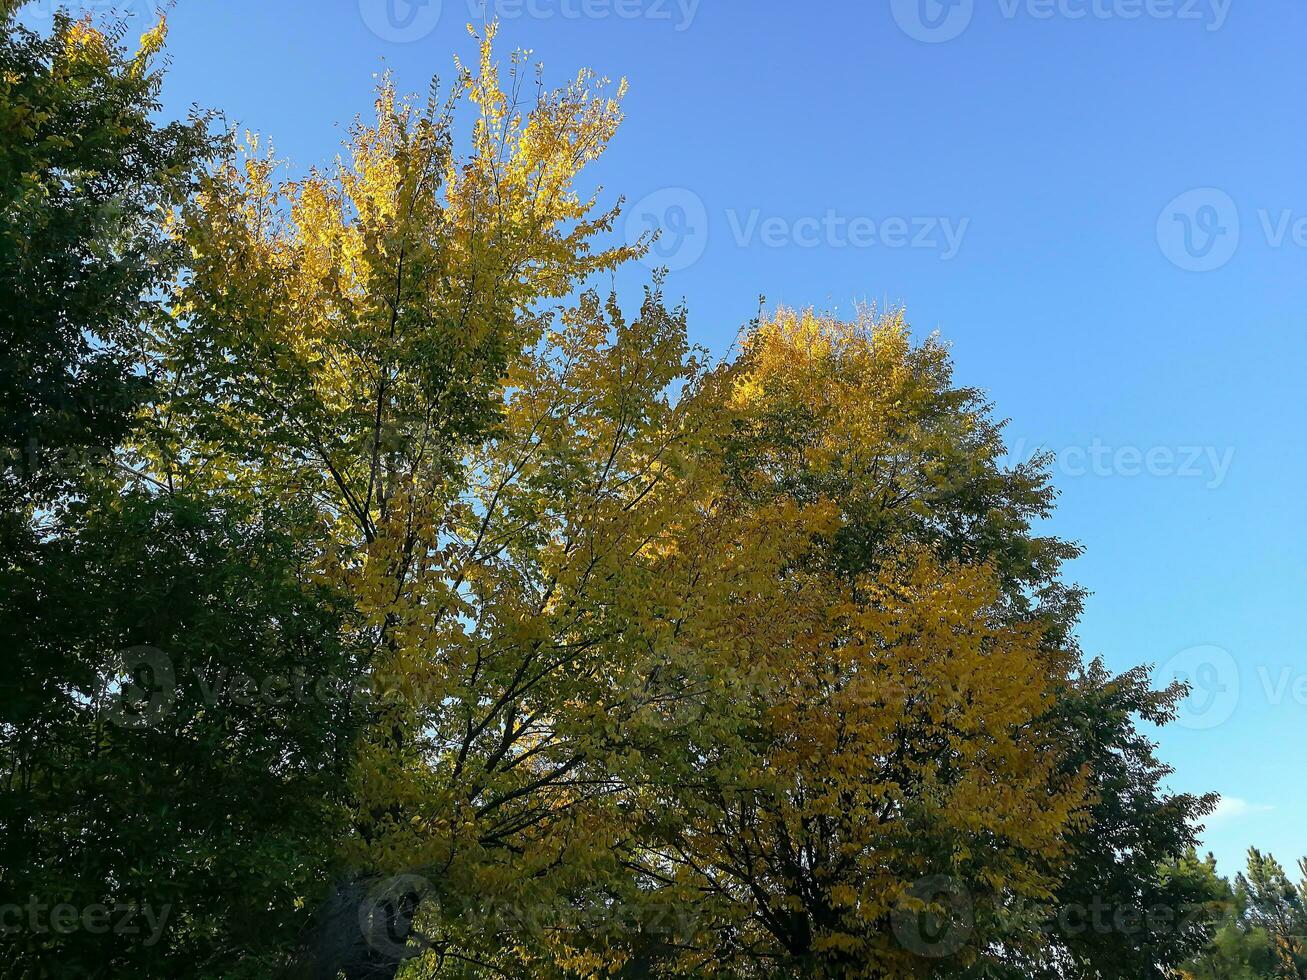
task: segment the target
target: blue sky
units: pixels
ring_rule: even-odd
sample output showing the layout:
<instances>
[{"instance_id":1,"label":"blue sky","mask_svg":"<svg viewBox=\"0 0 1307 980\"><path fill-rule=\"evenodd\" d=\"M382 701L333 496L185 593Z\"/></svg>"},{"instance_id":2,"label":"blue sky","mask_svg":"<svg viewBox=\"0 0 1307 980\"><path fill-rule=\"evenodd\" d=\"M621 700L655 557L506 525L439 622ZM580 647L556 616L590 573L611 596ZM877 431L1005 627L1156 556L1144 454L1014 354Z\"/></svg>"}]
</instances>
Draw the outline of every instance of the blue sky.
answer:
<instances>
[{"instance_id":1,"label":"blue sky","mask_svg":"<svg viewBox=\"0 0 1307 980\"><path fill-rule=\"evenodd\" d=\"M1303 628L1307 574L1302 366L1307 347L1307 133L1303 121L1307 4L1293 0L497 0L503 48L529 46L555 83L584 66L631 81L626 124L594 178L628 199L631 234L660 223L671 296L688 301L693 338L722 353L765 295L768 301L850 312L859 300L905 306L917 331L940 330L953 344L960 381L986 388L1005 418L1014 456L1055 449L1061 501L1052 529L1087 546L1070 574L1093 592L1080 633L1086 650L1119 669L1143 662L1196 679L1200 690L1160 740L1178 789L1218 791L1228 797L1206 840L1231 873L1252 843L1291 863L1306 853L1307 640ZM216 105L241 126L265 133L297 168L330 160L349 118L369 108L374 73L389 66L403 90L423 91L432 75L451 77L453 54L473 55L464 24L483 19L480 0L181 0L172 16L169 111ZM617 277L631 303L648 271L636 266Z\"/></svg>"}]
</instances>

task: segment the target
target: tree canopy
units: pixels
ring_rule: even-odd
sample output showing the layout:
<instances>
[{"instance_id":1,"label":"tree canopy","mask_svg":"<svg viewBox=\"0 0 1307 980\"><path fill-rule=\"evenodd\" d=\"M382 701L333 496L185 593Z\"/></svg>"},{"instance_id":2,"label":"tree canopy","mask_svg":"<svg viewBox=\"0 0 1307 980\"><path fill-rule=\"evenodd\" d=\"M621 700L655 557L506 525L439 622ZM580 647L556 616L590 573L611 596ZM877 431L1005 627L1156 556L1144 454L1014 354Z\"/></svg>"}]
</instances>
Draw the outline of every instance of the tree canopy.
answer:
<instances>
[{"instance_id":1,"label":"tree canopy","mask_svg":"<svg viewBox=\"0 0 1307 980\"><path fill-rule=\"evenodd\" d=\"M946 344L913 335L904 311L771 310L743 328L735 354L721 359L691 343L687 309L668 303L660 275L632 305L597 284L651 243L610 244L619 204L602 204L584 177L618 131L624 89L584 72L556 91L531 86L524 55L497 62L490 28L444 98L404 99L388 77L333 168L288 175L262 142L214 137L206 119L158 122L163 20L129 50L120 32L60 16L47 37L21 27L8 0L0 88L0 228L4 533L0 554L0 627L19 667L0 703L0 905L20 976L318 977L1132 978L1301 976L1303 894L1260 854L1233 887L1192 853L1212 798L1172 794L1143 725L1169 722L1184 689L1153 690L1142 668L1116 677L1080 651L1073 633L1084 595L1062 572L1079 548L1039 530L1056 501L1047 458L1008 465L1001 422L981 391L956 385Z\"/></svg>"}]
</instances>

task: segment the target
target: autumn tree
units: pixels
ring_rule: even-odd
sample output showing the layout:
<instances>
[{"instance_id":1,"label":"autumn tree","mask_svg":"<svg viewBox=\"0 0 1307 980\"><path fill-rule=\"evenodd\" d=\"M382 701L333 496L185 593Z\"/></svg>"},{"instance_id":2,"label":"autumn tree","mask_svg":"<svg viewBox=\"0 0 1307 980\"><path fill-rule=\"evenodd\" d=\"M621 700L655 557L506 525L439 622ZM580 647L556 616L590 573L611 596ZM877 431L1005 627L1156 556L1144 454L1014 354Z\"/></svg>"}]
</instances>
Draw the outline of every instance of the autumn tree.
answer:
<instances>
[{"instance_id":1,"label":"autumn tree","mask_svg":"<svg viewBox=\"0 0 1307 980\"><path fill-rule=\"evenodd\" d=\"M480 65L460 71L451 104L410 105L382 86L375 124L358 125L336 170L278 184L271 160L253 153L218 166L177 228L192 257L175 325L158 339L170 394L144 451L160 482L214 488L231 484L253 500L286 496L311 502L325 538L320 573L355 596L378 697L353 772L354 824L343 848L353 869L322 913L324 945L313 953L351 976L391 973L410 951L404 940L415 918L468 894L532 899L531 890L613 862L607 845L614 819L587 807L608 794L602 709L624 687L614 633L619 599L630 616L642 572L632 561L660 519L662 468L675 466L668 388L694 375L680 320L652 297L643 318L631 325L591 294L560 319L548 304L634 253L592 246L615 218L574 189L579 170L602 151L620 118L617 104L585 73L560 91L525 93L520 58L513 57L505 90L491 52L492 30L482 43ZM374 943L359 927L370 893L396 875L418 884L386 906L380 929L393 943ZM452 107L467 101L475 114L468 153L453 151ZM453 958L475 955L444 940L439 921L428 942Z\"/></svg>"},{"instance_id":2,"label":"autumn tree","mask_svg":"<svg viewBox=\"0 0 1307 980\"><path fill-rule=\"evenodd\" d=\"M865 318L853 324L784 311L747 335L739 361L716 378L713 439L702 444L700 498L680 523L663 591L678 643L693 651L702 708L675 738L646 797L649 837L631 865L647 882L695 908L696 930L677 967L694 971L767 975L909 976L932 963L894 933L894 914L914 905L917 882L946 874L976 907L976 931L950 953L963 963L984 945L986 905L1005 892L1045 898L1056 879L1049 872L1083 803L1082 774L1063 771L1048 713L1073 661L1046 640L1067 597L1053 579L1061 543L1028 535L1023 546L1013 537L1047 501L1047 491L1030 472L1001 473L995 462L1001 446L976 394L950 388L945 350L935 343L914 347L900 318ZM988 480L994 501L980 514L966 511Z\"/></svg>"},{"instance_id":3,"label":"autumn tree","mask_svg":"<svg viewBox=\"0 0 1307 980\"><path fill-rule=\"evenodd\" d=\"M12 535L0 621L30 671L6 707L6 838L5 885L35 892L38 866L70 901L155 901L177 911L157 943L97 964L93 936L31 938L25 954L58 957L62 969L189 975L648 977L1162 976L1206 940L1209 925L1088 937L1048 926L1084 901L1179 905L1211 884L1185 856L1208 800L1171 795L1138 721L1167 722L1181 693L1084 663L1072 631L1083 595L1061 575L1076 547L1037 530L1054 502L1044 459L1006 466L1001 427L980 392L954 384L948 350L936 339L914 340L901 313L838 318L783 310L747 329L736 358L715 364L689 342L686 310L666 304L657 279L636 310L592 287L642 246L605 246L617 214L579 186L618 128L621 96L585 72L558 91L532 85L522 54L500 71L489 30L445 100L406 101L387 79L333 167L289 177L257 139L210 152L202 127L154 127L162 26L126 56L113 36L64 18L48 40L10 29L4 125L36 138L6 156L3 260L41 316L1 380L11 443L107 445L108 466L5 471ZM261 683L300 673L348 697L272 698ZM1251 910L1284 906L1277 878L1246 889ZM255 695L227 696L214 678L252 678Z\"/></svg>"},{"instance_id":4,"label":"autumn tree","mask_svg":"<svg viewBox=\"0 0 1307 980\"><path fill-rule=\"evenodd\" d=\"M1191 912L1205 893L1162 863L1192 846L1196 821L1212 800L1165 794L1151 744L1135 729L1140 719L1163 724L1182 691L1153 692L1139 671L1113 679L1097 663L1083 667L1071 633L1081 594L1061 581L1059 565L1077 549L1032 530L1054 498L1041 461L1006 467L1001 433L978 392L953 386L947 352L935 339L914 345L901 316L865 316L853 323L783 311L747 333L738 362L723 369L716 392L721 422L705 455L723 461L677 545L692 575L664 575L666 602L677 599L678 640L696 652L691 672L702 703L651 784L647 845L631 864L653 895L683 903L693 927L673 943L647 936L633 954L647 969L767 976L1092 975L1103 969L1165 970L1205 942L1211 920ZM1079 904L1171 914L1156 930L1068 935L1056 925Z\"/></svg>"}]
</instances>

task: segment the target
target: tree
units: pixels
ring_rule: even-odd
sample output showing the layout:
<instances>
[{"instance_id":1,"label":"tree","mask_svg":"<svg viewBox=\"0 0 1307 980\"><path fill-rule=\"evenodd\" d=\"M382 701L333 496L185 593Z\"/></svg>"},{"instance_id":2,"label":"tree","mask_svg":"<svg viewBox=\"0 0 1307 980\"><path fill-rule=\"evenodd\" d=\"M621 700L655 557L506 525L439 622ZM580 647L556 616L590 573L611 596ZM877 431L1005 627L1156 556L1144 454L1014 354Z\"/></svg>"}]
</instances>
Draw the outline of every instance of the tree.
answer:
<instances>
[{"instance_id":1,"label":"tree","mask_svg":"<svg viewBox=\"0 0 1307 980\"><path fill-rule=\"evenodd\" d=\"M638 330L604 320L604 306L590 297L559 328L547 304L633 253L630 248L592 249L593 237L611 229L615 211L599 212L573 189L578 172L602 151L620 119L617 101L596 93L590 75L524 103L520 58L514 57L506 91L492 56L493 29L483 41L478 70L461 69L454 96L476 108L469 155L454 155L451 106L416 108L382 85L375 125L357 125L336 172L275 185L273 161L253 155L223 161L177 227L192 258L175 323L158 341L169 391L148 457L160 482L204 488L229 487L253 500L291 498L309 503L331 540L321 555L321 573L354 596L378 697L353 771L353 831L344 846L351 868L324 914L320 968L370 977L391 974L411 950L405 940L421 903L433 909L438 898L514 890L551 867L559 834L592 832L561 803L585 785L571 735L553 734L561 707L578 701L590 682L582 667L556 662L571 649L593 661L597 653L567 633L608 585L586 561L600 562L595 539L630 540L647 515L620 508L609 516L613 529L586 525L643 485L640 468L658 463L628 459L657 439L658 392L690 369L673 318L655 309ZM379 944L359 929L370 893L397 874L429 882L385 905ZM591 848L569 847L560 874L595 861Z\"/></svg>"},{"instance_id":2,"label":"tree","mask_svg":"<svg viewBox=\"0 0 1307 980\"><path fill-rule=\"evenodd\" d=\"M1249 851L1247 872L1238 876L1236 887L1246 906L1244 917L1249 927L1267 933L1276 961L1276 975L1294 980L1307 977L1307 868L1304 869L1304 882L1296 886L1290 882L1282 866L1271 856L1253 848Z\"/></svg>"},{"instance_id":3,"label":"tree","mask_svg":"<svg viewBox=\"0 0 1307 980\"><path fill-rule=\"evenodd\" d=\"M335 685L358 673L358 650L347 643L352 606L316 573L321 545L305 532L305 509L288 500L257 506L221 493L187 493L149 476L133 448L157 397L144 344L167 316L162 301L182 257L165 226L188 196L212 145L202 122L157 124L162 21L128 54L115 33L59 15L49 37L16 25L17 4L6 2L0 104L0 259L5 293L0 322L7 352L0 371L0 428L8 447L3 478L5 532L0 547L0 636L11 659L0 704L0 876L9 973L20 976L265 976L288 963L307 917L303 907L327 878L345 813L339 790L352 762L355 703Z\"/></svg>"},{"instance_id":4,"label":"tree","mask_svg":"<svg viewBox=\"0 0 1307 980\"><path fill-rule=\"evenodd\" d=\"M25 507L50 501L75 478L83 460L104 458L125 436L135 410L148 397L148 381L133 369L144 325L160 316L156 293L168 283L177 258L163 230L161 217L187 194L195 163L209 150L204 128L198 122L155 125L161 77L154 63L164 39L163 22L145 35L134 55L119 50L117 35L107 35L59 13L52 33L42 38L16 23L21 0L4 0L0 12L7 33L0 55L0 278L5 294L0 309L0 342L7 354L0 366L0 450L3 454L2 496L7 520L17 519Z\"/></svg>"},{"instance_id":5,"label":"tree","mask_svg":"<svg viewBox=\"0 0 1307 980\"><path fill-rule=\"evenodd\" d=\"M574 934L584 923L605 934L638 909L621 909L620 855L630 849L639 760L665 737L660 716L669 707L654 676L675 626L663 613L667 551L689 500L687 447L693 443L699 366L686 344L684 316L666 309L655 291L632 320L593 293L585 294L534 354L511 371L503 424L468 466L473 478L439 533L449 544L443 563L423 572L427 590L439 583L438 604L419 591L403 607L402 679L410 688L411 727L425 733L403 771L403 792L379 782L388 771L376 758L362 760L375 796L404 798L406 816L380 842L429 885L424 963L489 963L511 975L590 970L605 960Z\"/></svg>"},{"instance_id":6,"label":"tree","mask_svg":"<svg viewBox=\"0 0 1307 980\"><path fill-rule=\"evenodd\" d=\"M1217 879L1224 909L1219 929L1207 946L1183 966L1182 975L1190 980L1296 980L1304 975L1303 943L1307 928L1302 912L1307 894L1307 861L1299 862L1305 878L1296 886L1290 883L1282 867L1273 857L1254 848L1249 851L1247 871L1236 876L1233 886L1224 878ZM1215 862L1210 857L1207 862L1208 875L1216 879Z\"/></svg>"},{"instance_id":7,"label":"tree","mask_svg":"<svg viewBox=\"0 0 1307 980\"><path fill-rule=\"evenodd\" d=\"M565 88L528 95L522 55L500 74L489 32L446 103L401 100L388 79L334 168L287 180L257 141L223 148L198 175L207 137L149 125L162 27L127 57L112 36L64 19L50 40L13 32L6 119L55 128L45 164L21 162L7 192L4 262L35 277L48 314L22 370L6 375L6 433L62 448L107 444L108 466L6 471L11 526L0 621L28 672L5 708L5 884L37 895L46 879L66 902L168 906L157 940L100 954L92 932L25 934L24 961L55 956L62 969L195 975L643 977L1163 976L1208 938L1210 917L1104 935L1059 927L1084 904L1175 909L1213 895L1212 873L1187 855L1207 799L1171 795L1138 720L1165 723L1181 693L1083 663L1072 632L1083 594L1061 577L1076 547L1036 531L1054 502L1043 459L1006 467L1000 426L980 392L954 385L947 349L936 338L914 343L902 314L838 319L784 310L749 328L736 361L712 364L688 342L685 309L668 307L657 279L634 314L587 286L642 247L602 247L617 215L576 189L619 125L620 105L586 72ZM1250 913L1279 921L1289 899L1270 868L1242 889ZM82 111L102 88L124 105L143 147L119 146L120 116ZM88 213L72 246L39 210L45 198ZM70 305L70 281L85 268L110 283ZM118 151L90 164L54 157L105 140ZM469 151L456 150L458 106L472 109ZM299 676L335 683L286 700Z\"/></svg>"},{"instance_id":8,"label":"tree","mask_svg":"<svg viewBox=\"0 0 1307 980\"><path fill-rule=\"evenodd\" d=\"M1089 773L1090 804L1085 822L1069 838L1069 859L1054 895L1043 913L1043 927L1030 945L1005 950L1006 976L1018 978L1112 975L1162 979L1206 944L1223 913L1206 869L1186 856L1196 847L1200 820L1215 806L1215 795L1168 794L1162 782L1173 771L1156 759L1154 743L1138 729L1140 721L1161 727L1174 719L1177 705L1188 693L1180 686L1154 691L1144 667L1113 676L1095 659L1078 670L1058 697L1054 712L1060 743L1068 747L1065 764Z\"/></svg>"},{"instance_id":9,"label":"tree","mask_svg":"<svg viewBox=\"0 0 1307 980\"><path fill-rule=\"evenodd\" d=\"M1081 594L1060 581L1059 566L1075 547L1030 531L1053 501L1041 461L1005 469L1000 431L978 393L952 386L947 351L933 339L914 347L900 315L850 323L785 311L751 331L719 390L730 421L709 454L727 462L699 508L714 520L693 526L680 542L687 555L726 555L758 576L745 585L705 557L683 593L679 638L693 649L705 706L655 780L648 809L660 814L633 866L651 890L687 904L700 931L682 939L681 967L745 975L888 976L946 975L1095 976L1097 971L1164 970L1200 948L1210 931L1203 889L1171 861L1192 847L1195 821L1213 801L1165 794L1152 745L1135 729L1138 719L1164 724L1182 691L1153 692L1141 670L1113 679L1096 663L1082 670L1071 632ZM1106 931L1060 928L1071 913L1100 906L1111 909ZM1122 931L1111 922L1147 910L1148 927ZM706 581L721 585L697 606L688 599Z\"/></svg>"},{"instance_id":10,"label":"tree","mask_svg":"<svg viewBox=\"0 0 1307 980\"><path fill-rule=\"evenodd\" d=\"M1249 929L1246 924L1247 908L1247 894L1242 888L1232 887L1229 881L1217 874L1215 860L1209 856L1203 867L1224 907L1223 921L1207 946L1186 964L1182 975L1195 980L1250 980L1273 977L1275 961L1268 935L1262 929Z\"/></svg>"},{"instance_id":11,"label":"tree","mask_svg":"<svg viewBox=\"0 0 1307 980\"><path fill-rule=\"evenodd\" d=\"M688 726L664 765L686 769L678 778L655 781L648 810L661 814L634 865L643 880L694 904L698 929L680 967L745 975L909 976L934 967L895 919L940 897L916 892L936 879L971 903L975 915L965 937L942 954L965 965L994 930L989 911L999 894L1044 897L1056 880L1047 874L1083 801L1079 774L1064 774L1047 714L1072 661L1046 642L1065 597L1048 578L1065 546L1050 539L1012 538L1047 501L1047 491L1027 472L1002 473L994 462L1002 448L976 394L949 387L947 357L940 344L911 345L902 318L867 316L853 324L784 311L746 336L741 358L720 379L722 432L704 454L724 460L679 542L693 571L675 579L680 641L697 654L711 727ZM966 513L985 485L992 492L984 511ZM1035 581L1047 585L1042 602L1019 587ZM988 535L999 546L978 554Z\"/></svg>"},{"instance_id":12,"label":"tree","mask_svg":"<svg viewBox=\"0 0 1307 980\"><path fill-rule=\"evenodd\" d=\"M30 680L23 700L6 710L3 891L26 910L6 946L34 976L164 975L181 977L266 976L285 966L307 921L303 900L322 893L347 812L340 791L353 760L352 734L362 707L350 683L360 670L357 652L342 644L349 605L310 578L293 511L252 513L204 500L89 484L84 502L69 506L59 535L27 560L6 564L0 606L0 634ZM61 935L47 918L61 905L75 910L74 926ZM107 908L108 924L82 926L75 916L100 914Z\"/></svg>"}]
</instances>

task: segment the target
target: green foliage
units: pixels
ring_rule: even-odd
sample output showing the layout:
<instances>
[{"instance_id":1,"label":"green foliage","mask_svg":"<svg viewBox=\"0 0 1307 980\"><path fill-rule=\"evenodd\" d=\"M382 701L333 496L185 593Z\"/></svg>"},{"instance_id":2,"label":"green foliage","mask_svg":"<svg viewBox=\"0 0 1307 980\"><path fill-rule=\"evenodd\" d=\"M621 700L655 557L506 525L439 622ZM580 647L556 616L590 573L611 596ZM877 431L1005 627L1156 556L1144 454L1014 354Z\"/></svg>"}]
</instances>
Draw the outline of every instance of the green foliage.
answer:
<instances>
[{"instance_id":1,"label":"green foliage","mask_svg":"<svg viewBox=\"0 0 1307 980\"><path fill-rule=\"evenodd\" d=\"M106 457L125 435L135 411L149 395L149 381L136 370L143 328L162 314L156 297L171 279L179 255L163 228L163 218L189 191L197 163L210 149L202 122L155 124L161 78L154 61L163 37L161 27L145 37L137 54L124 53L117 41L59 13L52 34L41 37L16 24L16 0L6 0L2 11L7 35L0 47L0 340L0 502L7 507L47 501L70 484L81 460Z\"/></svg>"},{"instance_id":2,"label":"green foliage","mask_svg":"<svg viewBox=\"0 0 1307 980\"><path fill-rule=\"evenodd\" d=\"M6 976L266 976L293 951L316 895L324 892L344 816L341 791L363 707L338 688L361 670L356 647L348 646L350 607L311 569L313 524L294 502L254 509L224 495L189 495L134 472L135 457L124 448L155 399L143 343L167 315L161 299L177 270L179 251L165 225L190 192L211 146L202 123L156 125L162 23L143 38L136 54L123 51L118 37L60 15L50 36L37 36L15 22L16 4L6 1L0 61L0 338L0 445L5 449L0 480L0 641L10 662L0 695L0 903L4 908ZM132 710L138 686L154 709ZM279 685L326 683L298 695Z\"/></svg>"},{"instance_id":3,"label":"green foliage","mask_svg":"<svg viewBox=\"0 0 1307 980\"><path fill-rule=\"evenodd\" d=\"M0 640L11 653L18 680L5 690L1 869L6 902L149 908L161 919L159 935L104 936L81 927L63 936L29 924L6 942L24 964L44 963L44 975L263 976L292 949L308 917L303 903L324 890L334 837L345 822L341 789L350 762L352 722L367 705L350 694L361 665L341 643L345 614L336 598L310 581L294 514L248 514L179 496L87 487L88 500L64 512L60 534L7 564L0 575Z\"/></svg>"},{"instance_id":4,"label":"green foliage","mask_svg":"<svg viewBox=\"0 0 1307 980\"><path fill-rule=\"evenodd\" d=\"M1170 966L1183 961L1207 941L1217 917L1210 880L1194 861L1184 858L1196 845L1196 825L1215 805L1215 798L1167 793L1162 782L1172 771L1155 757L1155 745L1139 729L1140 720L1157 726L1167 723L1186 692L1180 688L1154 691L1144 668L1113 676L1095 659L1073 678L1055 706L1062 743L1070 747L1063 764L1089 772L1092 801L1086 822L1073 833L1062 879L1044 914L1046 924L1039 941L1029 947L1005 952L1011 971L999 975L1026 978L1125 976L1139 979L1168 977Z\"/></svg>"},{"instance_id":5,"label":"green foliage","mask_svg":"<svg viewBox=\"0 0 1307 980\"><path fill-rule=\"evenodd\" d=\"M1219 890L1223 914L1219 928L1209 944L1183 967L1182 974L1188 980L1302 980L1307 974L1307 860L1299 861L1303 877L1296 885L1290 881L1282 866L1270 855L1253 848L1249 850L1247 871L1237 875L1233 884L1216 878L1214 861L1209 858L1206 867Z\"/></svg>"}]
</instances>

